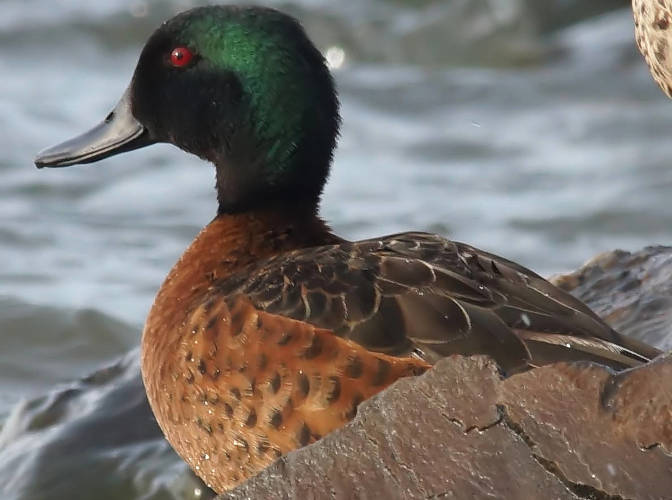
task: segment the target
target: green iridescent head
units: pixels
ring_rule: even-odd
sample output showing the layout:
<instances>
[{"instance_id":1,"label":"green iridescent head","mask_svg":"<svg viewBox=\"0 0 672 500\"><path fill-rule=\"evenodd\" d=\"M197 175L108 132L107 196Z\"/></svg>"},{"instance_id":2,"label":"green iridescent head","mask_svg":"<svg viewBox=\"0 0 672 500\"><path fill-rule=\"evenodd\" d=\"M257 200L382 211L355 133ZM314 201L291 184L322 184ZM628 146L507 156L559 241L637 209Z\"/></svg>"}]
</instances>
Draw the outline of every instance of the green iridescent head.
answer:
<instances>
[{"instance_id":1,"label":"green iridescent head","mask_svg":"<svg viewBox=\"0 0 672 500\"><path fill-rule=\"evenodd\" d=\"M37 166L58 166L96 161L101 158L156 142L169 142L216 164L220 212L241 211L269 202L287 200L317 202L327 176L339 127L338 103L332 79L321 54L312 44L296 20L270 8L218 6L193 9L168 20L149 38L141 54L131 85L119 104L102 124L80 137L44 151L36 160Z\"/></svg>"}]
</instances>

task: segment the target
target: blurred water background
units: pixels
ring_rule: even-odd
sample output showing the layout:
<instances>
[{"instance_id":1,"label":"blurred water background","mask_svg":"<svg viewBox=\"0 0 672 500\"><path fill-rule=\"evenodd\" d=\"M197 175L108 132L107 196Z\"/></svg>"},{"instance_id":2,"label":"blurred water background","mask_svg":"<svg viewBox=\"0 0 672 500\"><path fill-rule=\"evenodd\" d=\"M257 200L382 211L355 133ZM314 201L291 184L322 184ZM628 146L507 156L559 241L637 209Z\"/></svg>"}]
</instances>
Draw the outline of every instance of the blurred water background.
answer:
<instances>
[{"instance_id":1,"label":"blurred water background","mask_svg":"<svg viewBox=\"0 0 672 500\"><path fill-rule=\"evenodd\" d=\"M598 252L616 248L632 249L672 240L671 104L654 84L633 43L632 19L628 0L297 0L265 2L298 16L333 66L342 101L343 131L331 179L324 197L323 214L339 234L354 239L412 229L438 232L513 259L543 274L572 270ZM0 433L0 495L3 499L110 498L189 498L207 494L158 438L141 396L136 351L118 359L137 346L144 318L163 277L196 233L216 213L212 168L170 146L157 146L87 166L37 172L31 161L36 151L78 133L101 120L126 88L143 42L159 23L177 12L206 2L175 0L3 0L0 21Z\"/></svg>"}]
</instances>

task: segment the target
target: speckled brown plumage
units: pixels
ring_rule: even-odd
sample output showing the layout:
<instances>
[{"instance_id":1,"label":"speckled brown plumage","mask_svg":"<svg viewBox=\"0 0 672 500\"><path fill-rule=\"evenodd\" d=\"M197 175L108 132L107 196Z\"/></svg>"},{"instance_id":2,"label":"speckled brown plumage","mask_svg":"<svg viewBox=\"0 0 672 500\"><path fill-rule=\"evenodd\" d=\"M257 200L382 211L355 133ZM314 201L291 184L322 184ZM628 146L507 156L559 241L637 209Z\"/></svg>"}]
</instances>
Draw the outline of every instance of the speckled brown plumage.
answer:
<instances>
[{"instance_id":1,"label":"speckled brown plumage","mask_svg":"<svg viewBox=\"0 0 672 500\"><path fill-rule=\"evenodd\" d=\"M344 424L355 415L357 405L398 378L423 372L440 357L452 354L490 353L509 373L557 360L593 359L617 368L635 366L658 352L616 334L580 302L523 267L474 248L425 233L408 233L358 242L346 242L332 235L316 216L300 210L277 209L238 215L221 215L202 231L168 276L149 315L143 339L143 377L156 417L171 444L202 478L217 491L228 489L266 466L278 456L313 441Z\"/></svg>"},{"instance_id":2,"label":"speckled brown plumage","mask_svg":"<svg viewBox=\"0 0 672 500\"><path fill-rule=\"evenodd\" d=\"M645 59L655 80L668 96L672 98L672 49L671 45L672 37L672 2L668 0L632 0L632 5L635 27L635 37L637 45Z\"/></svg>"},{"instance_id":3,"label":"speckled brown plumage","mask_svg":"<svg viewBox=\"0 0 672 500\"><path fill-rule=\"evenodd\" d=\"M328 330L265 311L244 294L226 294L222 287L230 286L232 278L256 266L256 262L291 249L313 247L320 242L338 244L341 240L332 235L318 218L300 211L287 208L282 215L274 211L219 217L203 230L170 273L158 294L145 326L142 357L143 377L149 398L160 426L175 449L209 485L219 491L227 489L255 473L282 454L314 441L352 418L359 403L387 386L399 377L420 373L429 367L428 363L416 358L391 356L369 351L351 340L340 338Z\"/></svg>"},{"instance_id":4,"label":"speckled brown plumage","mask_svg":"<svg viewBox=\"0 0 672 500\"><path fill-rule=\"evenodd\" d=\"M358 404L400 377L422 373L429 365L417 359L393 357L368 351L361 346L306 323L261 311L241 295L231 299L204 303L191 313L185 329L187 334L174 354L171 377L177 384L165 386L164 399L169 402L168 418L162 422L166 436L199 475L217 490L222 490L255 473L281 455L312 442L343 424L354 416Z\"/></svg>"}]
</instances>

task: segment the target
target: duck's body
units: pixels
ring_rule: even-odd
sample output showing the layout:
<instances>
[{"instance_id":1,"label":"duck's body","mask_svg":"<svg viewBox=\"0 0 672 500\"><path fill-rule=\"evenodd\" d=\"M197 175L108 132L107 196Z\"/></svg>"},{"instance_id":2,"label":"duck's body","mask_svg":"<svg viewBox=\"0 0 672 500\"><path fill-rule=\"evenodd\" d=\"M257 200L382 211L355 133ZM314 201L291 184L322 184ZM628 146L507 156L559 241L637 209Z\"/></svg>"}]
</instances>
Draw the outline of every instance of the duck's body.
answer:
<instances>
[{"instance_id":1,"label":"duck's body","mask_svg":"<svg viewBox=\"0 0 672 500\"><path fill-rule=\"evenodd\" d=\"M357 242L346 242L332 235L316 217L296 211L290 219L275 210L243 215L221 215L205 227L167 277L147 320L142 343L143 377L152 408L168 440L200 476L217 491L223 491L254 474L286 452L305 445L340 427L354 416L358 404L401 377L422 373L440 358L452 354L489 354L509 373L560 360L594 360L618 369L639 365L657 352L615 333L580 302L528 270L506 260L429 233L407 233Z\"/></svg>"},{"instance_id":2,"label":"duck's body","mask_svg":"<svg viewBox=\"0 0 672 500\"><path fill-rule=\"evenodd\" d=\"M166 23L148 40L129 90L108 120L88 134L42 153L37 166L55 166L86 162L158 141L169 141L216 164L219 209L217 217L206 226L168 275L148 316L142 340L142 372L150 404L169 442L203 479L218 492L231 488L288 451L307 444L341 426L354 416L358 404L401 377L421 373L442 357L454 354L489 354L508 374L560 360L594 360L620 370L647 361L658 351L620 336L577 300L521 266L469 246L426 233L407 233L352 243L335 236L318 217L318 201L327 173L338 126L337 100L323 59L292 19L269 9L215 7L192 10ZM195 85L194 97L184 105L178 101ZM180 112L170 109L177 101Z\"/></svg>"},{"instance_id":3,"label":"duck's body","mask_svg":"<svg viewBox=\"0 0 672 500\"><path fill-rule=\"evenodd\" d=\"M371 352L352 340L342 339L317 324L343 321L343 310L306 311L305 304L317 305L311 294L323 292L318 281L310 291L303 282L295 280L302 264L294 265L292 257L311 260L311 270L320 263L320 247L328 251L338 246L339 239L331 235L319 220L291 221L273 211L263 213L218 217L205 227L170 273L159 292L147 320L142 340L142 373L150 403L167 438L185 460L212 487L220 492L253 475L285 452L310 443L353 418L358 404L400 377L423 372L429 365L420 359ZM334 272L334 262L325 263Z\"/></svg>"}]
</instances>

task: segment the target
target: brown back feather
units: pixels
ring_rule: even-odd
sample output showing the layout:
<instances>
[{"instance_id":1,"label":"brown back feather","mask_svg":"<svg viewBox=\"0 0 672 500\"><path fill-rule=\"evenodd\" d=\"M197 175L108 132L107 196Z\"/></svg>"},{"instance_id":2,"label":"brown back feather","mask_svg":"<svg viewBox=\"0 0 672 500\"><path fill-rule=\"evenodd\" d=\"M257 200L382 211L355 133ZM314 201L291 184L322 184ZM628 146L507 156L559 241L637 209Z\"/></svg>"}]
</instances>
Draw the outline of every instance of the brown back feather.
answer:
<instances>
[{"instance_id":1,"label":"brown back feather","mask_svg":"<svg viewBox=\"0 0 672 500\"><path fill-rule=\"evenodd\" d=\"M522 266L467 245L447 240L437 235L422 233L404 233L375 239L300 249L265 260L221 282L216 292L231 296L244 295L259 309L309 323L356 342L373 351L399 356L412 355L431 362L452 354L489 354L509 373L554 361L595 360L617 369L635 366L658 354L657 350L620 335L601 320L583 303Z\"/></svg>"}]
</instances>

